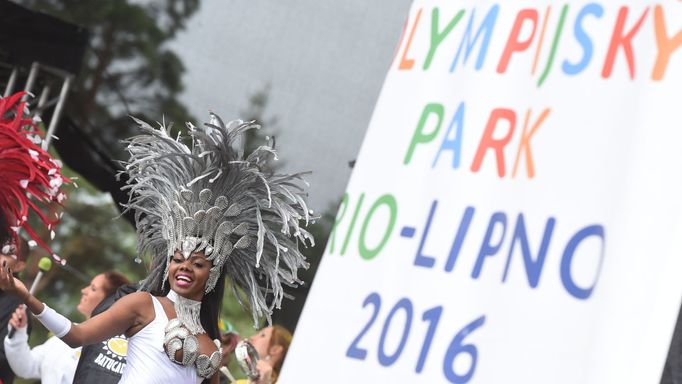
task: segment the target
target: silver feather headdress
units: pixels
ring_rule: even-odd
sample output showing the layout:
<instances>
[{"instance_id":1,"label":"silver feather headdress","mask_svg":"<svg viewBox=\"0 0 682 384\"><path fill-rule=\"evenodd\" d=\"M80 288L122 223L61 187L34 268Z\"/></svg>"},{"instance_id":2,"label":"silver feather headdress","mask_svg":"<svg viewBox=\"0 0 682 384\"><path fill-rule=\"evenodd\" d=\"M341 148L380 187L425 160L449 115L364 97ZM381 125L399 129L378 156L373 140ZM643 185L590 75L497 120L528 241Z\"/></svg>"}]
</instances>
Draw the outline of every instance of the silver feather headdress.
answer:
<instances>
[{"instance_id":1,"label":"silver feather headdress","mask_svg":"<svg viewBox=\"0 0 682 384\"><path fill-rule=\"evenodd\" d=\"M187 258L190 253L203 251L212 264L206 288L207 293L213 290L218 280L224 276L231 279L234 292L244 306L238 288L246 294L255 322L264 315L270 323L273 308L279 308L284 292L282 285L295 286L302 283L297 277L297 269L309 267L297 245L314 245L314 238L298 223L304 221L306 225L314 219L305 201L307 184L302 178L303 173L280 175L272 171L270 162L278 157L270 141L248 155L244 155L245 131L260 128L253 122L231 121L226 126L217 115L211 113L211 122L200 128L188 123L190 145L185 145L180 135L174 139L169 134L170 128L161 123L158 130L135 118L143 133L128 140L129 161L125 165L128 176L129 201L125 206L127 210L134 210L138 237L138 253L152 255L152 270L141 286L142 290L161 289L167 280L169 260L177 249ZM266 296L273 295L269 305Z\"/></svg>"}]
</instances>

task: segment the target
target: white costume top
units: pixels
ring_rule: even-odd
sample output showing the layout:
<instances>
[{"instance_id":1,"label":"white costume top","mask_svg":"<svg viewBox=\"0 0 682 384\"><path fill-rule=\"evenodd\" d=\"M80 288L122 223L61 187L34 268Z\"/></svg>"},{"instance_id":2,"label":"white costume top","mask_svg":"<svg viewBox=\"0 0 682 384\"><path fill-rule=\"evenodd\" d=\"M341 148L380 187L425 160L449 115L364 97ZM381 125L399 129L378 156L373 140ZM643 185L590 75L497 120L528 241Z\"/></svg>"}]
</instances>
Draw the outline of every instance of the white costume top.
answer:
<instances>
[{"instance_id":1,"label":"white costume top","mask_svg":"<svg viewBox=\"0 0 682 384\"><path fill-rule=\"evenodd\" d=\"M130 338L128 342L127 364L124 370L119 384L137 384L141 383L150 384L164 384L168 383L187 384L200 384L203 380L197 373L194 365L184 366L174 363L169 359L164 350L164 329L169 321L161 304L155 297L151 296L155 314L155 319Z\"/></svg>"},{"instance_id":2,"label":"white costume top","mask_svg":"<svg viewBox=\"0 0 682 384\"><path fill-rule=\"evenodd\" d=\"M5 337L4 344L5 354L11 368L17 376L26 379L40 379L43 384L68 384L72 383L80 354L81 347L72 348L55 336L49 338L46 342L31 349L29 348L26 328L18 328L12 339Z\"/></svg>"}]
</instances>

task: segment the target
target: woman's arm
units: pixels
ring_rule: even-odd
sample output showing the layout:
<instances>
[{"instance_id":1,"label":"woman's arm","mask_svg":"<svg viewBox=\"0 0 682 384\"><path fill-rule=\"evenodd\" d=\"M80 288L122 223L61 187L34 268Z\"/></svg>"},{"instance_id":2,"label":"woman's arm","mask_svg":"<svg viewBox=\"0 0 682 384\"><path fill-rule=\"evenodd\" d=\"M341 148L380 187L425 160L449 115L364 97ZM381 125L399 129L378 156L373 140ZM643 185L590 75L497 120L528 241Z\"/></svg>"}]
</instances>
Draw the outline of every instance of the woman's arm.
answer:
<instances>
[{"instance_id":1,"label":"woman's arm","mask_svg":"<svg viewBox=\"0 0 682 384\"><path fill-rule=\"evenodd\" d=\"M4 348L8 364L17 376L27 379L40 379L41 375L41 368L40 364L44 356L44 348L42 348L45 344L38 346L31 350L28 344L28 336L27 331L28 323L26 311L22 304L20 305L11 316L9 323L16 331L12 338L5 337L4 342Z\"/></svg>"},{"instance_id":2,"label":"woman's arm","mask_svg":"<svg viewBox=\"0 0 682 384\"><path fill-rule=\"evenodd\" d=\"M4 343L4 347L9 365L13 372L18 376L25 379L40 379L41 375L40 364L43 359L44 350L37 347L31 350L28 344L28 336L26 330L26 326L18 329L12 338L5 338Z\"/></svg>"},{"instance_id":3,"label":"woman's arm","mask_svg":"<svg viewBox=\"0 0 682 384\"><path fill-rule=\"evenodd\" d=\"M151 296L145 292L137 292L125 296L117 301L107 310L99 314L80 324L72 324L70 331L62 337L63 341L72 347L97 343L114 336L126 333L130 328L136 325L144 325L154 319L149 316L149 311L153 309L151 301Z\"/></svg>"},{"instance_id":4,"label":"woman's arm","mask_svg":"<svg viewBox=\"0 0 682 384\"><path fill-rule=\"evenodd\" d=\"M126 332L129 328L142 323L146 324L154 318L149 314L153 312L150 294L139 292L128 295L119 300L106 311L80 324L73 324L67 319L50 308L30 294L22 282L12 276L11 271L6 265L1 265L0 270L0 288L6 292L18 296L35 315L40 322L72 348L88 344L92 344Z\"/></svg>"}]
</instances>

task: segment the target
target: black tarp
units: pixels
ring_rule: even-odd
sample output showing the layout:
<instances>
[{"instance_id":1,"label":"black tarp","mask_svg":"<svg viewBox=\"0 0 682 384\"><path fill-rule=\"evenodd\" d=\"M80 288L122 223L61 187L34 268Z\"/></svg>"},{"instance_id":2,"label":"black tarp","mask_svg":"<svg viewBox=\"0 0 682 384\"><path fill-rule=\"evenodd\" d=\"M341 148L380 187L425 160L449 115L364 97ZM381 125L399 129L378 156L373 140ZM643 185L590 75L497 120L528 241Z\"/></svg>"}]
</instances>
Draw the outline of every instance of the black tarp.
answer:
<instances>
[{"instance_id":1,"label":"black tarp","mask_svg":"<svg viewBox=\"0 0 682 384\"><path fill-rule=\"evenodd\" d=\"M6 0L0 0L0 61L16 66L28 68L35 61L63 70L72 74L77 74L80 70L82 61L88 41L88 33L86 29L45 14L27 9L13 2Z\"/></svg>"}]
</instances>

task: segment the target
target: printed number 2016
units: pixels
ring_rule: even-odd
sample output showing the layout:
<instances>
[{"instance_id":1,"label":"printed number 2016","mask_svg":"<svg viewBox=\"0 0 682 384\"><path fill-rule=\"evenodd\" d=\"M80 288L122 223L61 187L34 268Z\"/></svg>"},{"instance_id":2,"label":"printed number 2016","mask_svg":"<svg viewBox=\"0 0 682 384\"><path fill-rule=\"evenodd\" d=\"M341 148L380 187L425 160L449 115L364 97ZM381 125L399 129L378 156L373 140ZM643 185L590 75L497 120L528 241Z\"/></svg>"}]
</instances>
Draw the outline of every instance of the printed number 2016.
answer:
<instances>
[{"instance_id":1,"label":"printed number 2016","mask_svg":"<svg viewBox=\"0 0 682 384\"><path fill-rule=\"evenodd\" d=\"M413 304L408 298L402 298L393 306L384 322L378 346L378 362L384 366L390 366L396 362L405 347L411 328L413 313ZM465 326L454 336L448 347L443 360L443 373L449 382L458 384L469 382L474 373L477 361L477 348L472 344L463 344L465 337L485 323L485 316L481 316ZM361 340L377 318L381 307L381 296L376 292L368 295L363 303L363 308L369 305L373 306L373 312L369 320L347 349L346 357L363 360L367 357L367 350L359 346ZM418 374L422 371L443 309L441 305L422 312L422 320L428 323L428 327L415 369ZM400 311L404 311L406 320L404 328L397 348L393 351L386 351L385 345L387 334L392 322L393 318ZM454 361L460 353L470 355L471 363L467 371L463 373L457 373L454 369Z\"/></svg>"}]
</instances>

